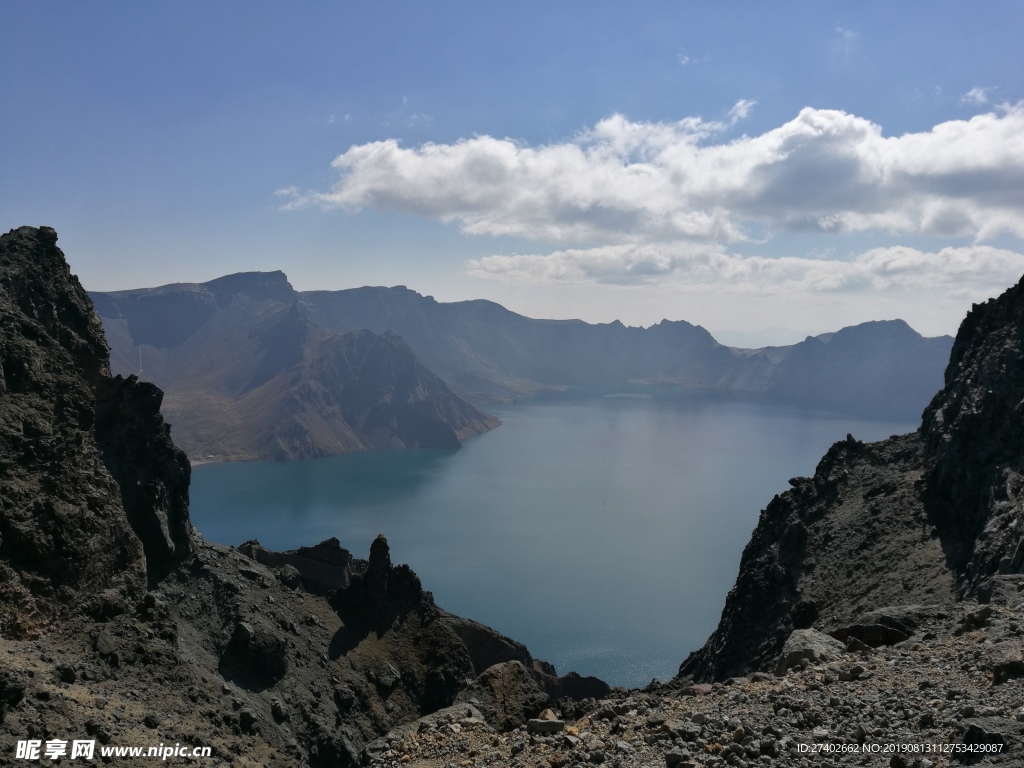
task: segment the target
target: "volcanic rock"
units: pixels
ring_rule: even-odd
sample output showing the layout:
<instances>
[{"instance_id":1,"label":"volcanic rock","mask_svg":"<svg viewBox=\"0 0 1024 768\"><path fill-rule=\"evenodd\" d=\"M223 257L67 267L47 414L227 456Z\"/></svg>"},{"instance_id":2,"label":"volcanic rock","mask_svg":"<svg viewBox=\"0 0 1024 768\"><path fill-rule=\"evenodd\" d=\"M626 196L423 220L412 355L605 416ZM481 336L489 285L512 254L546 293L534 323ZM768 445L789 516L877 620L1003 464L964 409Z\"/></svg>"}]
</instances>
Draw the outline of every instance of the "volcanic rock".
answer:
<instances>
[{"instance_id":1,"label":"volcanic rock","mask_svg":"<svg viewBox=\"0 0 1024 768\"><path fill-rule=\"evenodd\" d=\"M455 626L462 621L439 610L409 566L392 566L385 538L374 541L368 562L355 559L336 541L276 554L251 541L238 550L202 541L188 522L189 461L172 444L160 413L162 393L153 385L110 375L102 328L77 280L68 271L52 230L23 228L0 237L0 638L0 716L6 732L30 738L87 734L103 745L200 743L213 751L213 765L244 758L251 765L355 766L364 746L396 726L452 704L458 693L478 672ZM152 326L146 331L149 342L172 343L181 329ZM473 628L480 648L498 647L480 625ZM196 299L199 320L220 310ZM229 305L238 286L225 285ZM277 289L271 280L263 289L272 297Z\"/></svg>"}]
</instances>

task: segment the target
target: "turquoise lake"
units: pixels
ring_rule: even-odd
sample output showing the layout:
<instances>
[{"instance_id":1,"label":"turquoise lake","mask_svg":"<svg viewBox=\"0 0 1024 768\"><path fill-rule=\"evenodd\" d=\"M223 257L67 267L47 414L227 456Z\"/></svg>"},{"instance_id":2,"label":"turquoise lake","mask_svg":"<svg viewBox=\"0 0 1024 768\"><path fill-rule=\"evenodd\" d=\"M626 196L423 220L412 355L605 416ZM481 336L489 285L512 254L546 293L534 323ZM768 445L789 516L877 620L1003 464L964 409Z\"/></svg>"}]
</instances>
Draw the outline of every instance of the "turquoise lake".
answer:
<instances>
[{"instance_id":1,"label":"turquoise lake","mask_svg":"<svg viewBox=\"0 0 1024 768\"><path fill-rule=\"evenodd\" d=\"M192 470L191 520L206 538L233 546L253 537L272 549L289 549L335 536L358 557L367 557L371 540L381 532L389 539L393 563L409 563L442 608L487 624L520 641L560 670L599 676L613 685L637 686L672 677L687 654L701 645L715 626L738 568L739 558L762 509L794 476L811 474L826 448L849 433L865 441L914 430L916 423L866 420L768 403L754 398L699 390L648 388L578 391L489 409L505 422L499 429L468 441L460 451L382 452L286 463L267 462L203 465Z\"/></svg>"}]
</instances>

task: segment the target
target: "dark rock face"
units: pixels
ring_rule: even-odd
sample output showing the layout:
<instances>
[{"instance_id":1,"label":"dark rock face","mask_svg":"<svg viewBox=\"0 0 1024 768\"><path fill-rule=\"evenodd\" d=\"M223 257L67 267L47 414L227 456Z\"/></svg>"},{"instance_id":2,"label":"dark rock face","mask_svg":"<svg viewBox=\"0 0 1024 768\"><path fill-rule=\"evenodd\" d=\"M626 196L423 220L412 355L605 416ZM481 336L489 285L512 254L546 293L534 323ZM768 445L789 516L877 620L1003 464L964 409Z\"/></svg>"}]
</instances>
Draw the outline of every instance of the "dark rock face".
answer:
<instances>
[{"instance_id":1,"label":"dark rock face","mask_svg":"<svg viewBox=\"0 0 1024 768\"><path fill-rule=\"evenodd\" d=\"M861 614L881 606L914 603L938 603L953 599L953 579L946 566L944 553L919 495L924 460L920 438L914 434L868 445L850 438L834 445L822 459L813 478L793 478L791 490L775 497L764 511L744 551L736 584L728 595L719 626L705 645L686 659L679 672L704 680L743 675L755 670L771 671L792 630L812 628L826 631L857 623Z\"/></svg>"},{"instance_id":2,"label":"dark rock face","mask_svg":"<svg viewBox=\"0 0 1024 768\"><path fill-rule=\"evenodd\" d=\"M35 624L76 605L103 611L123 609L124 601L137 598L146 585L146 546L154 542L147 529L151 516L162 516L170 535L178 537L173 551L154 556L154 567L161 568L189 553L187 495L178 496L162 507L146 511L136 502L128 514L122 500L137 491L119 484L136 480L132 461L155 462L177 455L160 420L132 390L132 385L111 380L101 326L83 289L67 268L52 229L23 227L0 237L0 426L0 635L30 632ZM107 429L104 441L98 435L114 418L122 422L117 434ZM187 465L183 483L168 490L175 495L187 488ZM127 458L133 453L155 451L154 457ZM109 396L121 387L121 399Z\"/></svg>"},{"instance_id":3,"label":"dark rock face","mask_svg":"<svg viewBox=\"0 0 1024 768\"><path fill-rule=\"evenodd\" d=\"M239 552L259 563L278 570L278 578L288 586L294 588L300 585L307 591L316 594L325 595L339 588L348 588L353 572L354 559L349 551L341 547L338 538L332 538L312 547L304 547L284 552L274 552L263 547L256 541L248 541L238 547ZM294 574L287 569L294 569Z\"/></svg>"},{"instance_id":4,"label":"dark rock face","mask_svg":"<svg viewBox=\"0 0 1024 768\"><path fill-rule=\"evenodd\" d=\"M8 710L9 709L18 705L24 697L25 691L27 686L24 680L8 671L0 671L0 724L2 724Z\"/></svg>"},{"instance_id":5,"label":"dark rock face","mask_svg":"<svg viewBox=\"0 0 1024 768\"><path fill-rule=\"evenodd\" d=\"M537 681L527 668L520 661L509 661L487 668L460 696L461 701L475 701L489 723L499 730L508 731L517 728L538 715L552 704L552 698L537 685Z\"/></svg>"},{"instance_id":6,"label":"dark rock face","mask_svg":"<svg viewBox=\"0 0 1024 768\"><path fill-rule=\"evenodd\" d=\"M432 620L439 615L431 594L423 590L418 578L408 565L395 566L391 564L389 548L385 537L379 535L372 544L369 561L365 571L352 577L349 586L331 594L331 603L348 627L356 634L365 631L378 630L382 631L393 624L402 621L410 612L415 612L427 620Z\"/></svg>"},{"instance_id":7,"label":"dark rock face","mask_svg":"<svg viewBox=\"0 0 1024 768\"><path fill-rule=\"evenodd\" d=\"M909 635L922 611L933 614L956 599L987 596L995 576L1024 571L1024 326L1024 283L973 309L960 327L945 376L945 386L926 409L919 432L868 445L850 438L833 446L819 464L814 477L791 479L792 489L774 498L764 511L744 552L737 581L726 602L720 624L707 643L684 662L679 673L701 679L718 679L771 668L792 630L812 626L867 645L881 645ZM877 610L912 604L912 608Z\"/></svg>"},{"instance_id":8,"label":"dark rock face","mask_svg":"<svg viewBox=\"0 0 1024 768\"><path fill-rule=\"evenodd\" d=\"M193 532L188 515L188 491L191 469L187 457L171 443L167 425L160 414L162 392L152 384L140 382L133 376L125 379L119 376L96 383L96 438L105 463L121 490L122 502L130 524L143 545L150 582L165 575L175 564L191 552Z\"/></svg>"},{"instance_id":9,"label":"dark rock face","mask_svg":"<svg viewBox=\"0 0 1024 768\"><path fill-rule=\"evenodd\" d=\"M231 639L220 658L219 669L226 679L234 681L249 690L265 690L284 677L288 669L287 654L287 640L278 633L269 631L240 621L235 627Z\"/></svg>"},{"instance_id":10,"label":"dark rock face","mask_svg":"<svg viewBox=\"0 0 1024 768\"><path fill-rule=\"evenodd\" d=\"M492 666L512 661L518 661L528 669L535 662L526 646L500 634L488 627L472 620L446 614L442 618L452 629L466 646L475 670L480 673ZM551 674L555 674L552 667Z\"/></svg>"},{"instance_id":11,"label":"dark rock face","mask_svg":"<svg viewBox=\"0 0 1024 768\"><path fill-rule=\"evenodd\" d=\"M595 677L585 677L573 672L559 676L554 666L544 661L533 658L526 646L500 634L488 627L477 622L445 613L441 619L452 628L466 647L474 668L479 676L475 684L460 695L460 700L468 702L483 696L481 707L489 713L498 704L488 704L486 699L499 696L498 689L504 690L505 681L519 680L521 667L531 682L511 684L507 691L516 691L515 697L526 702L520 707L508 705L513 710L525 713L515 727L536 714L532 703L543 700L545 704L536 710L538 712L550 703L566 700L578 701L603 697L611 691L607 683ZM506 671L486 676L496 667Z\"/></svg>"},{"instance_id":12,"label":"dark rock face","mask_svg":"<svg viewBox=\"0 0 1024 768\"><path fill-rule=\"evenodd\" d=\"M547 665L552 670L548 672L537 669L539 663L535 660L533 670L534 676L546 692L556 701L595 699L599 699L609 694L611 690L607 683L595 676L583 676L573 671L559 677L553 668Z\"/></svg>"},{"instance_id":13,"label":"dark rock face","mask_svg":"<svg viewBox=\"0 0 1024 768\"><path fill-rule=\"evenodd\" d=\"M1024 527L1021 520L1024 489L1024 317L1024 281L997 298L974 307L960 327L945 375L945 386L926 409L921 431L932 460L928 475L928 499L935 523L942 530L950 567L957 572L960 595L970 595L980 588L996 573L1018 573L1024 565Z\"/></svg>"},{"instance_id":14,"label":"dark rock face","mask_svg":"<svg viewBox=\"0 0 1024 768\"><path fill-rule=\"evenodd\" d=\"M23 574L22 585L45 597L52 587L71 603L78 588L94 595L104 589L123 588L123 596L138 594L137 569L144 561L152 581L191 552L191 527L188 521L188 463L171 441L160 413L160 390L153 386L111 377L102 329L87 297L57 248L53 229L21 227L0 238L4 323L2 361L5 407L0 416L12 427L4 432L9 442L0 446L6 476L1 556Z\"/></svg>"}]
</instances>

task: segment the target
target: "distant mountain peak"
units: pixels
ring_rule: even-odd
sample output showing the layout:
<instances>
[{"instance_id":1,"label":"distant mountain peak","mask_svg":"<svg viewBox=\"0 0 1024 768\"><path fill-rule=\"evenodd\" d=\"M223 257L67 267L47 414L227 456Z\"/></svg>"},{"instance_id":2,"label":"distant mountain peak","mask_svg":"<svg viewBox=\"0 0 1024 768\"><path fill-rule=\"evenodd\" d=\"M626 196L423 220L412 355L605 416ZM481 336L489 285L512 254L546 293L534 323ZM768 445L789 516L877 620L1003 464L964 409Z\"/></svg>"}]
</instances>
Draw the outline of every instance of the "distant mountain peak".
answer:
<instances>
[{"instance_id":1,"label":"distant mountain peak","mask_svg":"<svg viewBox=\"0 0 1024 768\"><path fill-rule=\"evenodd\" d=\"M910 339L919 339L924 337L903 320L898 318L890 320L876 320L868 321L855 325L846 327L829 335L833 339L840 336L855 336L867 339L899 338Z\"/></svg>"},{"instance_id":2,"label":"distant mountain peak","mask_svg":"<svg viewBox=\"0 0 1024 768\"><path fill-rule=\"evenodd\" d=\"M218 305L231 297L242 295L254 300L261 301L269 300L287 303L294 301L298 296L284 272L278 270L269 272L245 272L232 274L203 283L202 286L218 297Z\"/></svg>"}]
</instances>

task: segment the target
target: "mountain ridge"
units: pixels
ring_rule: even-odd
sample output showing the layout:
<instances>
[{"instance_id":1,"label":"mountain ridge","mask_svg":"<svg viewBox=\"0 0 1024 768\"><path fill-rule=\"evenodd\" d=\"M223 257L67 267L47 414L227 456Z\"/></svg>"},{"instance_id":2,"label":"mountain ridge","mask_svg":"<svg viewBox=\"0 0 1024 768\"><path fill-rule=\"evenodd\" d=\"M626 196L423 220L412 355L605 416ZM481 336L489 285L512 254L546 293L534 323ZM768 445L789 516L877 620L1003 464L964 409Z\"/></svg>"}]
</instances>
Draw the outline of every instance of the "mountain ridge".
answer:
<instances>
[{"instance_id":1,"label":"mountain ridge","mask_svg":"<svg viewBox=\"0 0 1024 768\"><path fill-rule=\"evenodd\" d=\"M458 449L461 440L497 427L501 422L460 398L418 361L414 353L398 337L367 332L337 333L316 324L282 272L234 274L201 284L182 284L94 295L111 343L114 369L150 379L165 391L164 412L173 426L175 438L193 460L288 459L336 455L358 451L403 448Z\"/></svg>"},{"instance_id":2,"label":"mountain ridge","mask_svg":"<svg viewBox=\"0 0 1024 768\"><path fill-rule=\"evenodd\" d=\"M669 684L613 693L593 679L556 675L513 640L439 609L408 566L393 566L385 538L374 540L367 560L354 559L335 539L288 553L271 553L252 541L233 549L207 543L190 528L187 505L188 464L169 440L156 386L109 374L101 326L48 229L22 228L0 237L0 631L7 651L0 673L0 722L25 745L81 734L102 748L162 742L211 748L213 765L430 766L473 761L531 768L585 764L697 766L809 765L813 745L822 745L822 764L838 765L851 753L860 764L928 768L925 748L892 752L887 745L939 745L933 756L966 764L1020 766L1024 740L1020 708L1024 529L1024 428L1024 283L971 311L957 336L943 388L926 411L920 431L869 445L849 437L830 448L811 478L797 478L763 510L716 632Z\"/></svg>"},{"instance_id":3,"label":"mountain ridge","mask_svg":"<svg viewBox=\"0 0 1024 768\"><path fill-rule=\"evenodd\" d=\"M417 444L399 438L393 445L326 438L304 447L281 448L276 439L240 436L228 445L210 444L212 432L232 429L226 420L244 423L245 404L211 396L211 390L224 389L230 363L253 339L238 337L241 322L251 336L267 338L265 325L287 308L305 323L306 333L391 333L424 364L419 379L438 378L430 384L435 392L447 385L457 397L479 406L571 387L592 385L667 384L760 393L778 401L878 418L916 418L940 384L952 338L924 338L903 321L872 321L785 346L746 350L720 345L706 329L682 320L663 320L647 328L629 328L620 322L592 324L579 320L535 320L483 299L444 303L406 288L373 286L337 291L294 291L283 272L236 273L203 284L181 283L156 288L92 294L110 340L115 371L151 379L166 391L166 410L190 456L201 458L286 458ZM438 413L454 420L459 438L491 429L497 422L466 407L457 412L432 395ZM282 343L275 371L287 371L298 361L299 338ZM218 361L226 371L195 370L197 361ZM197 409L208 415L205 427L192 415ZM447 438L431 444L449 447ZM250 362L265 351L252 351ZM229 396L243 397L236 387Z\"/></svg>"}]
</instances>

